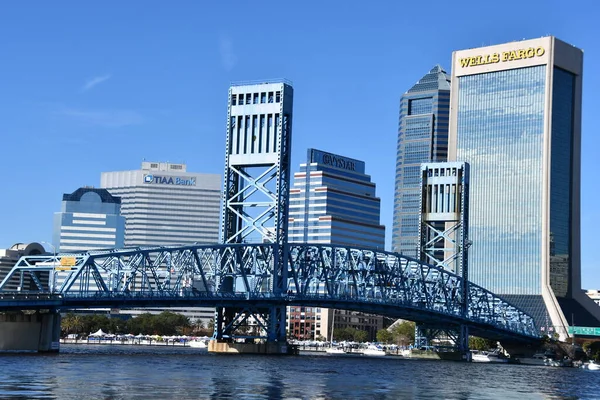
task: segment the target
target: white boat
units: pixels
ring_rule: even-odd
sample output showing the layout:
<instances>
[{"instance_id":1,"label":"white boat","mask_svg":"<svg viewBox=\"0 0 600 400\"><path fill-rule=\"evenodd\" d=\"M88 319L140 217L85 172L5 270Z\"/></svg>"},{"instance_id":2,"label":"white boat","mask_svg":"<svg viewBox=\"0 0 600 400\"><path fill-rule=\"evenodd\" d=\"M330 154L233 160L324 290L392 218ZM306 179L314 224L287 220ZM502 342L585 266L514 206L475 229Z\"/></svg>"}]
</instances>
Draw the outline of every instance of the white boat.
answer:
<instances>
[{"instance_id":1,"label":"white boat","mask_svg":"<svg viewBox=\"0 0 600 400\"><path fill-rule=\"evenodd\" d=\"M369 345L367 348L362 351L362 354L368 356L386 356L386 355L385 351L373 345Z\"/></svg>"},{"instance_id":2,"label":"white boat","mask_svg":"<svg viewBox=\"0 0 600 400\"><path fill-rule=\"evenodd\" d=\"M193 340L188 342L189 347L196 348L207 348L207 345L205 341L201 340Z\"/></svg>"},{"instance_id":3,"label":"white boat","mask_svg":"<svg viewBox=\"0 0 600 400\"><path fill-rule=\"evenodd\" d=\"M472 362L487 362L500 363L504 363L508 362L508 359L497 352L488 352L484 351L480 352L475 350L471 351L472 357Z\"/></svg>"},{"instance_id":4,"label":"white boat","mask_svg":"<svg viewBox=\"0 0 600 400\"><path fill-rule=\"evenodd\" d=\"M542 366L545 365L545 359L547 358L545 354L541 353L536 353L531 357L527 357L519 358L519 360L521 364L530 365L538 365Z\"/></svg>"},{"instance_id":5,"label":"white boat","mask_svg":"<svg viewBox=\"0 0 600 400\"><path fill-rule=\"evenodd\" d=\"M589 363L585 364L586 368L587 369L596 371L600 370L600 364L599 364L594 361L590 361Z\"/></svg>"},{"instance_id":6,"label":"white boat","mask_svg":"<svg viewBox=\"0 0 600 400\"><path fill-rule=\"evenodd\" d=\"M342 348L336 347L331 347L326 349L326 353L328 354L335 355L346 354L346 353Z\"/></svg>"}]
</instances>

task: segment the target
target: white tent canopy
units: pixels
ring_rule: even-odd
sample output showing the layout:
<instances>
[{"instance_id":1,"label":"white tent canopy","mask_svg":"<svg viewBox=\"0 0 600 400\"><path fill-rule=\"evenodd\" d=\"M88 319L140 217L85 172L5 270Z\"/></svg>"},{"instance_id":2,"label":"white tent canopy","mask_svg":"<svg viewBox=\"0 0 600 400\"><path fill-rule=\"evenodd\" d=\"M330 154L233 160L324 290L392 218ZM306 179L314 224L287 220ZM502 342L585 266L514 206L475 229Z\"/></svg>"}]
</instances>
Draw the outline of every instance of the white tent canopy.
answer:
<instances>
[{"instance_id":1,"label":"white tent canopy","mask_svg":"<svg viewBox=\"0 0 600 400\"><path fill-rule=\"evenodd\" d=\"M103 337L106 336L106 333L101 330L103 329L99 329L97 332L93 333L92 332L89 336L99 337Z\"/></svg>"}]
</instances>

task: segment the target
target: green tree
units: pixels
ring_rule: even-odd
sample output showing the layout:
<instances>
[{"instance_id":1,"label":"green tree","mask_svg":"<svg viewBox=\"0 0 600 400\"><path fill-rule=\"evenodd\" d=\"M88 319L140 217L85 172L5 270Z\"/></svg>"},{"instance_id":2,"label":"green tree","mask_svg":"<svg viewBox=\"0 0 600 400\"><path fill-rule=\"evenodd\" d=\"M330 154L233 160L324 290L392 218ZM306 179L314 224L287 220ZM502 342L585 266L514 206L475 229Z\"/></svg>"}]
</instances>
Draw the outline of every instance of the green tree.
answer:
<instances>
[{"instance_id":1,"label":"green tree","mask_svg":"<svg viewBox=\"0 0 600 400\"><path fill-rule=\"evenodd\" d=\"M354 329L352 328L335 328L333 334L333 340L336 341L350 341L354 340Z\"/></svg>"},{"instance_id":2,"label":"green tree","mask_svg":"<svg viewBox=\"0 0 600 400\"><path fill-rule=\"evenodd\" d=\"M415 339L415 323L410 321L404 321L392 328L392 332L394 339L398 345L406 346L414 343Z\"/></svg>"},{"instance_id":3,"label":"green tree","mask_svg":"<svg viewBox=\"0 0 600 400\"><path fill-rule=\"evenodd\" d=\"M386 329L382 329L377 331L376 337L378 342L388 344L393 342L394 336L391 332Z\"/></svg>"},{"instance_id":4,"label":"green tree","mask_svg":"<svg viewBox=\"0 0 600 400\"><path fill-rule=\"evenodd\" d=\"M496 347L494 341L474 336L470 336L469 339L469 348L473 350L486 351L492 348Z\"/></svg>"},{"instance_id":5,"label":"green tree","mask_svg":"<svg viewBox=\"0 0 600 400\"><path fill-rule=\"evenodd\" d=\"M368 332L363 330L354 329L353 340L356 342L361 342L359 343L366 342L368 338Z\"/></svg>"}]
</instances>

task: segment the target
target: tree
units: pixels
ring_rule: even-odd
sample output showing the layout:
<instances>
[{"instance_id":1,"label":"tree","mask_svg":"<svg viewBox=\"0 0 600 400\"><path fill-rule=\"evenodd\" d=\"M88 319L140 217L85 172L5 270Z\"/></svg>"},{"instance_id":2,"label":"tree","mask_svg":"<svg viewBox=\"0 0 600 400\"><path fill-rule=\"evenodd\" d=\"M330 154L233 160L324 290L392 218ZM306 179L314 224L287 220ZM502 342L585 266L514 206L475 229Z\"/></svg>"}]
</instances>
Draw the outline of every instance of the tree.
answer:
<instances>
[{"instance_id":1,"label":"tree","mask_svg":"<svg viewBox=\"0 0 600 400\"><path fill-rule=\"evenodd\" d=\"M397 325L392 328L392 333L397 344L405 346L414 343L415 339L415 323L410 321L404 321Z\"/></svg>"},{"instance_id":2,"label":"tree","mask_svg":"<svg viewBox=\"0 0 600 400\"><path fill-rule=\"evenodd\" d=\"M393 334L389 331L386 329L382 329L377 331L376 337L378 342L388 344L392 342L394 338Z\"/></svg>"},{"instance_id":3,"label":"tree","mask_svg":"<svg viewBox=\"0 0 600 400\"><path fill-rule=\"evenodd\" d=\"M473 350L486 351L492 348L496 347L494 341L474 336L470 336L469 339L469 348Z\"/></svg>"},{"instance_id":4,"label":"tree","mask_svg":"<svg viewBox=\"0 0 600 400\"><path fill-rule=\"evenodd\" d=\"M354 329L354 331L353 340L356 342L366 342L368 338L368 332L362 330Z\"/></svg>"}]
</instances>

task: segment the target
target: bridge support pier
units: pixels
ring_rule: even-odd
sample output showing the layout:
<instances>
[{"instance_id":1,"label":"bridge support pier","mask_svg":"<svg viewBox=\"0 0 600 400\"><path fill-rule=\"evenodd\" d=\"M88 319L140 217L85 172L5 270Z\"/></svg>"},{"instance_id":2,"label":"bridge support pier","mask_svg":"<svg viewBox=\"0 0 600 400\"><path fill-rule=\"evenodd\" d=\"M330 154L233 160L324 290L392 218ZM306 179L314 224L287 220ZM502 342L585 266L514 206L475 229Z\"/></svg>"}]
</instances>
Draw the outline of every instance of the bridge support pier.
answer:
<instances>
[{"instance_id":1,"label":"bridge support pier","mask_svg":"<svg viewBox=\"0 0 600 400\"><path fill-rule=\"evenodd\" d=\"M285 306L276 306L268 308L248 307L241 309L217 307L214 330L213 339L209 344L208 352L221 353L271 354L293 354L292 346L288 345L286 338L285 321ZM245 343L236 342L235 339L246 339Z\"/></svg>"},{"instance_id":2,"label":"bridge support pier","mask_svg":"<svg viewBox=\"0 0 600 400\"><path fill-rule=\"evenodd\" d=\"M59 346L61 317L59 313L55 311L48 311L44 312L36 311L35 313L15 312L7 312L0 315L0 351L17 352L59 352Z\"/></svg>"},{"instance_id":3,"label":"bridge support pier","mask_svg":"<svg viewBox=\"0 0 600 400\"><path fill-rule=\"evenodd\" d=\"M254 354L277 355L281 355L294 354L294 347L285 342L248 343L238 343L220 342L216 340L211 340L208 347L208 351L212 353L231 354Z\"/></svg>"}]
</instances>

